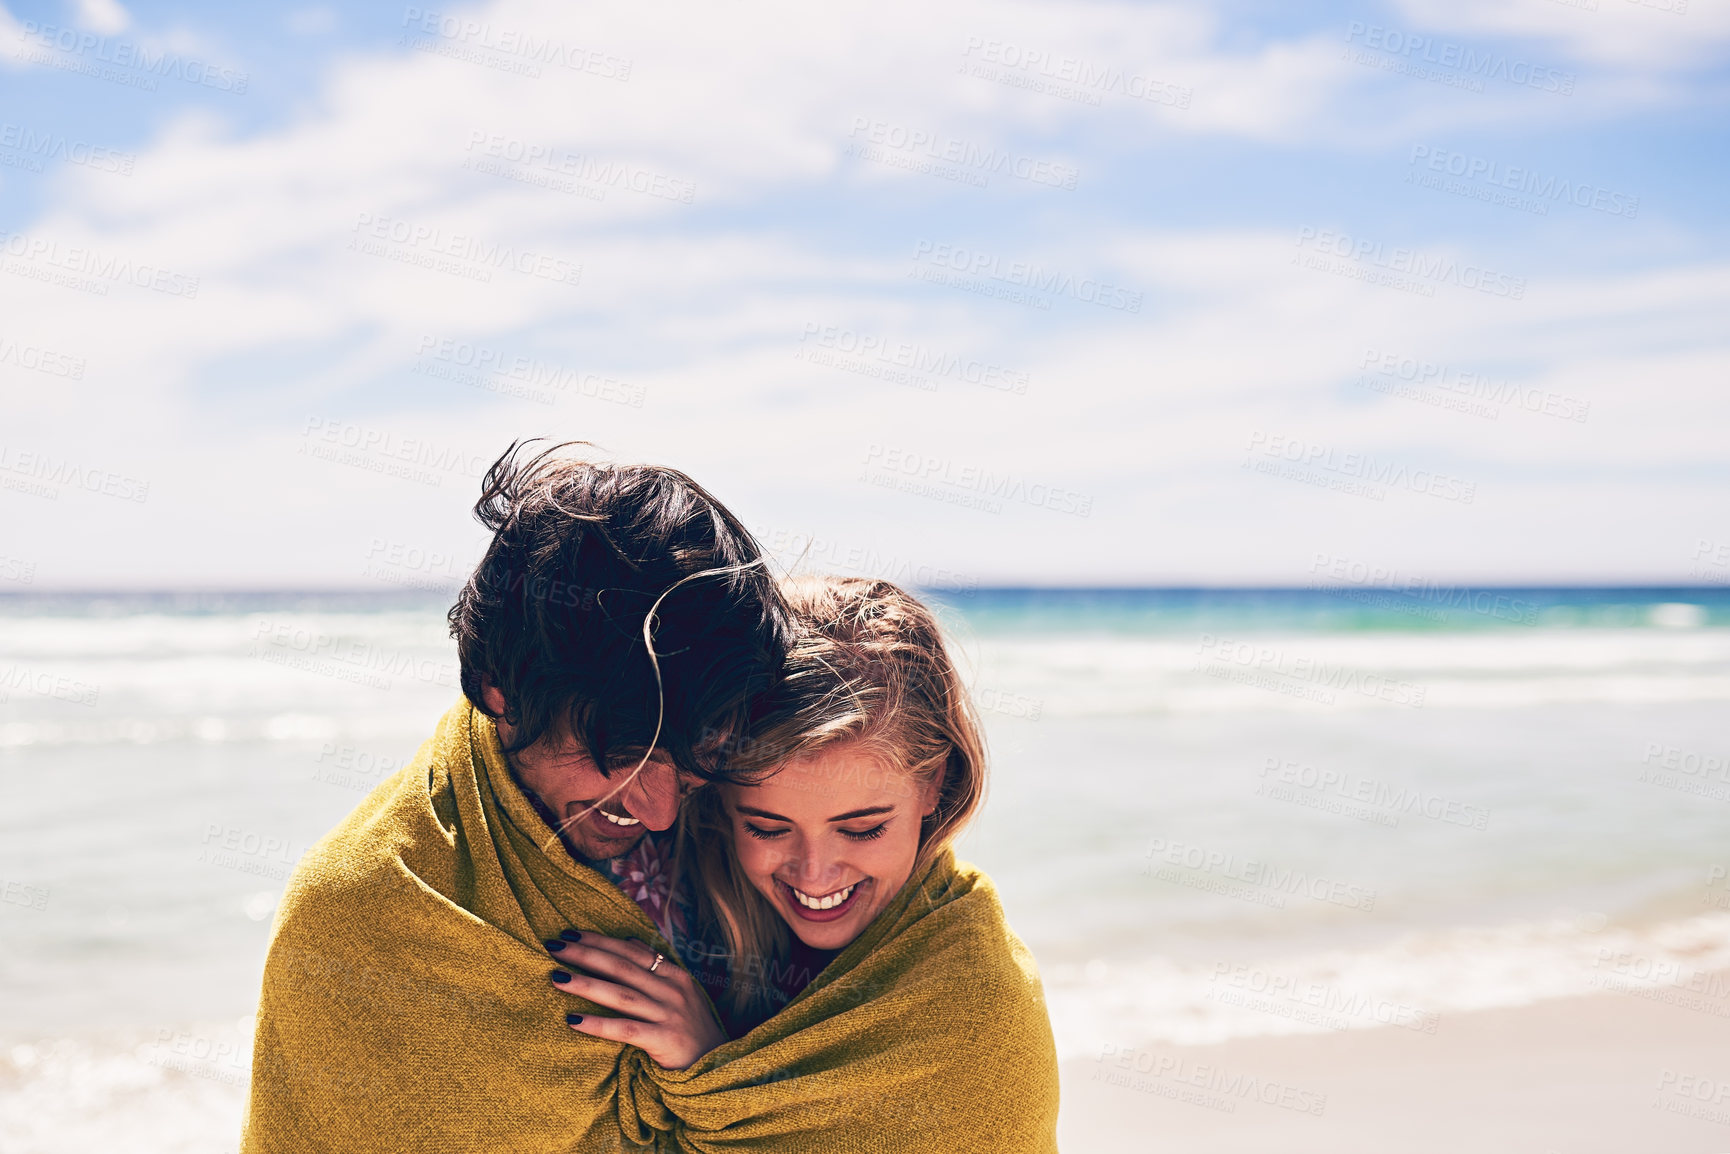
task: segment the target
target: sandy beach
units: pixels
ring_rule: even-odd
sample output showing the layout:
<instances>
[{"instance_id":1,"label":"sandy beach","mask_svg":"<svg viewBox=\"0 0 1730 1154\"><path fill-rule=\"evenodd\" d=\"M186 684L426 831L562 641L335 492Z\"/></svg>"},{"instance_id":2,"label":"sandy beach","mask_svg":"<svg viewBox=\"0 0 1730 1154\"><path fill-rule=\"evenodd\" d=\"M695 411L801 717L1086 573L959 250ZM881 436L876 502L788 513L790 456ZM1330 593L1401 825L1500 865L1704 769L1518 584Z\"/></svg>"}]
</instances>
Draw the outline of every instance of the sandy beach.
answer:
<instances>
[{"instance_id":1,"label":"sandy beach","mask_svg":"<svg viewBox=\"0 0 1730 1154\"><path fill-rule=\"evenodd\" d=\"M1514 1008L1444 1016L1433 1035L1396 1028L1236 1040L1212 1046L1149 1046L1065 1062L1060 1147L1068 1154L1102 1151L1271 1152L1282 1154L1499 1154L1621 1154L1660 1151L1670 1154L1720 1154L1730 1147L1730 1007L1712 998L1714 1013L1608 992Z\"/></svg>"}]
</instances>

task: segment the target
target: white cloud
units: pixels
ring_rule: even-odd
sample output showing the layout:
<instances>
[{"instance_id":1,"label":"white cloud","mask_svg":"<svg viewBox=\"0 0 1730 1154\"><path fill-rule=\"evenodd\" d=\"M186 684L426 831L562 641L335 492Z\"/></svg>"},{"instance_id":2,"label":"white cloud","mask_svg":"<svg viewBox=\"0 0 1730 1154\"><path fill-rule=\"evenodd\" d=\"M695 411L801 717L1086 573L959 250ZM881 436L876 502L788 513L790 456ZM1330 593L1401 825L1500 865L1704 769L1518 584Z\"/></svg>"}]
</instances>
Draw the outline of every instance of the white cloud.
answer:
<instances>
[{"instance_id":1,"label":"white cloud","mask_svg":"<svg viewBox=\"0 0 1730 1154\"><path fill-rule=\"evenodd\" d=\"M115 35L128 29L132 23L130 16L117 0L70 0L76 23L80 27L104 36Z\"/></svg>"},{"instance_id":2,"label":"white cloud","mask_svg":"<svg viewBox=\"0 0 1730 1154\"><path fill-rule=\"evenodd\" d=\"M1723 61L1730 38L1730 6L1712 0L1426 0L1399 0L1399 7L1418 29L1491 37L1514 37L1549 42L1575 61L1663 76Z\"/></svg>"},{"instance_id":3,"label":"white cloud","mask_svg":"<svg viewBox=\"0 0 1730 1154\"><path fill-rule=\"evenodd\" d=\"M1730 304L1726 268L1704 261L1634 272L1539 276L1519 303L1444 284L1429 298L1294 266L1290 231L1162 228L1156 215L1078 225L1055 237L994 234L993 254L1148 293L1135 314L1058 297L1043 311L952 288L908 292L915 240L978 235L971 220L1013 198L1065 208L1070 193L996 175L984 191L844 155L856 116L1089 166L1158 148L1172 131L1252 140L1337 134L1340 94L1366 83L1313 38L1231 56L1207 20L1174 7L902 6L689 10L675 34L649 9L520 4L475 10L473 33L410 30L431 46L337 63L311 113L244 137L207 115L179 119L141 154L129 180L63 172L49 211L24 232L88 275L126 261L199 281L195 298L112 282L106 296L0 275L4 326L89 358L82 384L6 374L7 444L46 449L153 481L142 508L73 493L59 503L8 496L22 533L72 573L105 579L343 580L379 529L430 544L462 537L473 477L444 472L435 486L307 456L309 420L481 455L536 431L595 438L620 454L674 462L712 482L752 520L882 547L985 577L1072 579L1297 578L1315 542L1415 557L1436 573L1491 564L1573 574L1625 563L1590 516L1694 539L1710 512L1704 493L1662 470L1706 467L1728 354L1715 322ZM1485 497L1472 508L1400 492L1377 504L1244 472L1245 439L1259 429L1480 478ZM1585 425L1506 410L1494 422L1353 386L1367 345L1451 359L1593 403ZM1093 494L1087 520L1011 503L994 515L861 482L874 444ZM415 371L426 337L468 341L641 387L642 408L571 394L550 408ZM811 323L839 326L1028 373L1025 396L941 376L934 391L906 388L794 357ZM1194 91L1188 109L1104 91L1098 105L1000 82L1109 66ZM861 190L923 206L903 240L857 237L835 219ZM1550 512L1543 472L1625 480L1597 509ZM539 78L504 71L523 32L552 40L577 68L539 60ZM1011 73L961 74L969 61L1010 68L1009 44L1048 55ZM485 259L500 246L526 261L524 272ZM66 541L68 510L99 531ZM1421 113L1430 92L1415 83L1401 98ZM563 261L583 265L579 285L559 283ZM692 204L665 194L695 184Z\"/></svg>"}]
</instances>

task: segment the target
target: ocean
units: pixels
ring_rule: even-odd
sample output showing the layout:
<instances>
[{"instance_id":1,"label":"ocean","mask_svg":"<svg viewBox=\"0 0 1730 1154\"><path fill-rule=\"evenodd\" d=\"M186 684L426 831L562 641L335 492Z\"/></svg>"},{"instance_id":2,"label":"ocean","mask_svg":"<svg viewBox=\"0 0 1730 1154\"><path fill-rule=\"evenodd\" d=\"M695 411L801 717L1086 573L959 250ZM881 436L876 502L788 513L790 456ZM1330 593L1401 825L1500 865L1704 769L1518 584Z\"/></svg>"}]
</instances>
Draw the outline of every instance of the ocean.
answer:
<instances>
[{"instance_id":1,"label":"ocean","mask_svg":"<svg viewBox=\"0 0 1730 1154\"><path fill-rule=\"evenodd\" d=\"M1707 976L1730 963L1730 589L1475 589L1366 585L1327 590L947 590L936 593L987 725L993 773L985 811L959 848L996 878L1012 923L1040 960L1060 1051L1069 1058L1155 1041L1197 1045L1253 1034L1354 1029L1446 1030L1450 1015L1596 991L1678 1000L1730 1018L1730 994ZM448 589L347 594L15 595L0 597L0 927L0 1150L230 1151L235 1148L247 1072L247 1043L270 920L297 857L416 749L461 690L444 619Z\"/></svg>"}]
</instances>

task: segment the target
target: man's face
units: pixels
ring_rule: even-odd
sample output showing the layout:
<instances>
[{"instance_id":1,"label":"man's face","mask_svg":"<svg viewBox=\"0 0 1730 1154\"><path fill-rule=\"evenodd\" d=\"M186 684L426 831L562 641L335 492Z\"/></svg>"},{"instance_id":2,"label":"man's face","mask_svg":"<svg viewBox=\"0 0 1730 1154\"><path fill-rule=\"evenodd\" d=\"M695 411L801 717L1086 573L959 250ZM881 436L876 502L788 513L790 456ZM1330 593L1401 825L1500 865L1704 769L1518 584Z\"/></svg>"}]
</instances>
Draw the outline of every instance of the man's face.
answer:
<instances>
[{"instance_id":1,"label":"man's face","mask_svg":"<svg viewBox=\"0 0 1730 1154\"><path fill-rule=\"evenodd\" d=\"M547 735L524 750L507 755L520 783L550 815L568 850L581 858L595 862L623 855L635 846L646 830L661 831L671 827L686 796L701 783L700 779L681 773L658 751L636 771L630 765L604 776L575 740ZM488 708L503 717L505 702L497 689L487 685L482 694ZM500 719L496 724L502 741L508 746L515 735L508 723Z\"/></svg>"}]
</instances>

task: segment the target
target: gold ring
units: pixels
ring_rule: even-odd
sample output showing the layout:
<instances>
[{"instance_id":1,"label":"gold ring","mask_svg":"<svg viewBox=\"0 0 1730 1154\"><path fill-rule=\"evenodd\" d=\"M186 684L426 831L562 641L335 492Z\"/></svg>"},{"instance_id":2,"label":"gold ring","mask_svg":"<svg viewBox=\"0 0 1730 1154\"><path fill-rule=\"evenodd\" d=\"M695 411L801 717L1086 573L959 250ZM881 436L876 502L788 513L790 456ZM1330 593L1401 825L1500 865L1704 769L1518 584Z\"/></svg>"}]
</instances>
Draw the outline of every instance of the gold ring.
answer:
<instances>
[{"instance_id":1,"label":"gold ring","mask_svg":"<svg viewBox=\"0 0 1730 1154\"><path fill-rule=\"evenodd\" d=\"M657 951L653 963L648 968L648 972L652 973L656 971L661 963L665 960L663 955Z\"/></svg>"}]
</instances>

